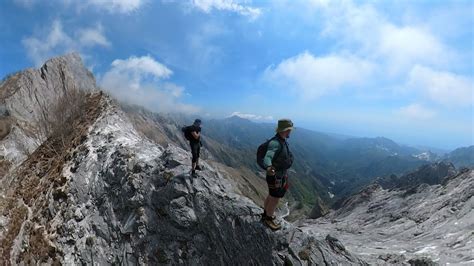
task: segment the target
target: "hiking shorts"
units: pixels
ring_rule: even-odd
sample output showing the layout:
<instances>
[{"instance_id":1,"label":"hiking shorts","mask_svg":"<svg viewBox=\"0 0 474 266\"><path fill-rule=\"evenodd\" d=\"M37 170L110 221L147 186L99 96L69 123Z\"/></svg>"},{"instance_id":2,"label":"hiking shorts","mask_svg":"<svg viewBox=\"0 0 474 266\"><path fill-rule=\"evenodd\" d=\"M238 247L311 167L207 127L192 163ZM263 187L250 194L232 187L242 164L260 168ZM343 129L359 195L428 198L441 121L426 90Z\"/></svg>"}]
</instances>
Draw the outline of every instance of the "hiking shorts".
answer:
<instances>
[{"instance_id":1,"label":"hiking shorts","mask_svg":"<svg viewBox=\"0 0 474 266\"><path fill-rule=\"evenodd\" d=\"M288 177L287 175L280 177L267 175L266 178L267 183L269 190L269 195L276 198L283 198L288 189L289 185L288 181Z\"/></svg>"},{"instance_id":2,"label":"hiking shorts","mask_svg":"<svg viewBox=\"0 0 474 266\"><path fill-rule=\"evenodd\" d=\"M190 142L192 157L192 163L196 163L199 158L200 154L200 148L201 146L199 142Z\"/></svg>"}]
</instances>

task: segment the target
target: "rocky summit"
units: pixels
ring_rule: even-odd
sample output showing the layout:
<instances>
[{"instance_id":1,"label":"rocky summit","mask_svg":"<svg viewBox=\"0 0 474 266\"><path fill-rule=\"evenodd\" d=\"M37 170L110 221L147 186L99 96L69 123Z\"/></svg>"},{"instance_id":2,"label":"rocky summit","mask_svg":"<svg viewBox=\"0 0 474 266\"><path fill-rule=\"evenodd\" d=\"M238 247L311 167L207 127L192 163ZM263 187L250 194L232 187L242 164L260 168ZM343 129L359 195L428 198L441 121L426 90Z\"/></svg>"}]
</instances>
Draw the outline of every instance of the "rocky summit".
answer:
<instances>
[{"instance_id":1,"label":"rocky summit","mask_svg":"<svg viewBox=\"0 0 474 266\"><path fill-rule=\"evenodd\" d=\"M421 263L473 263L474 214L473 209L474 174L472 170L457 172L450 167L437 166L442 173L431 179L432 168L424 168L422 177L435 183L430 185L416 181L416 174L410 175L410 187L391 185L386 189L375 183L343 202L340 209L330 212L322 205L311 212L314 219L299 220L293 223L286 222L280 214L283 229L274 233L262 224L258 189L247 180L239 169L218 164L210 157L202 162L204 170L195 177L190 176L190 154L168 136L158 140L148 137L114 99L97 89L93 75L83 67L80 56L72 54L50 60L41 68L16 73L1 84L4 128L0 142L4 148L0 162L3 167L0 175L0 261L2 265L58 264L73 265L177 265L334 265L403 264L426 265ZM75 95L74 102L81 101L80 111L68 112L66 117L57 114L65 104L64 95ZM85 93L74 94L77 89Z\"/></svg>"},{"instance_id":2,"label":"rocky summit","mask_svg":"<svg viewBox=\"0 0 474 266\"><path fill-rule=\"evenodd\" d=\"M0 139L2 146L0 150L0 157L14 166L18 165L25 158L27 154L35 150L47 136L45 136L39 133L39 121L43 118L49 117L52 111L51 108L57 100L63 96L65 92L77 89L85 91L96 90L96 85L94 77L83 65L80 57L76 54L69 54L61 57L54 58L48 61L40 69L29 69L13 74L7 79L0 83L0 131L5 133L0 135Z\"/></svg>"},{"instance_id":3,"label":"rocky summit","mask_svg":"<svg viewBox=\"0 0 474 266\"><path fill-rule=\"evenodd\" d=\"M114 100L90 86L87 94L84 114L70 122L76 130L59 141L53 136L48 137L30 154L23 158L10 158L20 162L7 170L2 179L0 206L0 259L3 264L76 264L97 265L120 264L182 264L205 265L252 264L256 265L305 264L365 264L362 260L344 248L343 244L332 236L316 237L311 236L292 224L284 223L284 229L276 233L272 232L260 222L261 208L241 193L221 171L217 171L210 163L203 162L204 170L194 179L189 173L190 153L172 144L165 146L154 143L139 133ZM49 61L40 69L16 74L15 79L23 80L29 72L41 73L41 69L59 69L67 76L75 77L70 71L82 62L76 55L71 55ZM33 91L38 96L42 90L51 90L50 86L24 87L43 83L32 79L31 83L14 83L21 88L15 91ZM27 76L33 79L51 80L56 77L47 71L44 78L40 75ZM78 89L68 83L64 83L64 90ZM79 78L91 78L85 84L94 84L91 74ZM11 119L20 119L19 115L10 110ZM12 82L7 80L2 89Z\"/></svg>"}]
</instances>

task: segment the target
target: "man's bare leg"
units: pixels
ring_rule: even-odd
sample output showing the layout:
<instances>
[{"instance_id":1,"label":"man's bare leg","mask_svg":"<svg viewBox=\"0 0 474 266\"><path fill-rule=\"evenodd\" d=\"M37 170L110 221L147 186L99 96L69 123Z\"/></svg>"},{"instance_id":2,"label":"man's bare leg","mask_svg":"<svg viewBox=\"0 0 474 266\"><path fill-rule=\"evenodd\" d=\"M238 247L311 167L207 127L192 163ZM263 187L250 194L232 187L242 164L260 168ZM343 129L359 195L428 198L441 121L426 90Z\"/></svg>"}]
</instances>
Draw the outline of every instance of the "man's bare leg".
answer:
<instances>
[{"instance_id":1,"label":"man's bare leg","mask_svg":"<svg viewBox=\"0 0 474 266\"><path fill-rule=\"evenodd\" d=\"M269 195L267 198L268 200L268 202L265 209L267 217L273 217L274 213L279 202L279 198L273 197Z\"/></svg>"}]
</instances>

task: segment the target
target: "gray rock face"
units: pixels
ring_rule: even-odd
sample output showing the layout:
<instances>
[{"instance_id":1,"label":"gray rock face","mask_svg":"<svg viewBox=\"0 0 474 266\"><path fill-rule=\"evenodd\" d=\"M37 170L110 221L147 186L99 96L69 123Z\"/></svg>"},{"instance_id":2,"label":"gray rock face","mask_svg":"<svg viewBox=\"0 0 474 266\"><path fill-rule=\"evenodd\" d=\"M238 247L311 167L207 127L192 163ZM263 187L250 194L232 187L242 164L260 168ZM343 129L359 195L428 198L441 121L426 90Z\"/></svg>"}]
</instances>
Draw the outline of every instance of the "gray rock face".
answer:
<instances>
[{"instance_id":1,"label":"gray rock face","mask_svg":"<svg viewBox=\"0 0 474 266\"><path fill-rule=\"evenodd\" d=\"M174 264L280 264L284 260L302 262L297 253L291 255L303 247L308 250L307 261L325 262L329 264L346 263L357 263L361 261L344 250L334 250L331 242L309 238L290 225L286 226L284 231L276 234L268 231L259 221L261 209L248 199L235 193L230 183L226 180L208 164L203 162L205 171L201 172L198 178L192 178L189 174L190 155L180 148L170 145L165 148L140 138L129 122L121 111L111 107L99 120L91 131L90 138L86 143L88 154L71 162L77 169L74 174L66 173L71 183L70 194L77 204L92 202L83 220L69 220L66 224L73 224L76 232L82 229L86 232L82 238L73 234L60 238L59 242L66 254L64 263L90 263L97 262L104 264L119 262L155 264L159 263ZM77 247L83 246L88 237L94 237L93 253L76 252ZM72 240L76 243L73 248L69 244Z\"/></svg>"},{"instance_id":2,"label":"gray rock face","mask_svg":"<svg viewBox=\"0 0 474 266\"><path fill-rule=\"evenodd\" d=\"M248 265L280 265L284 263L292 263L297 265L318 264L338 265L343 264L364 264L361 260L353 255L334 237L312 237L293 225L285 223L282 232L272 232L260 222L261 209L250 200L236 193L231 183L209 164L203 161L204 169L196 179L189 175L190 154L173 144L163 147L144 138L135 130L125 114L105 97L105 110L92 126L84 142L71 151L72 156L63 167L64 184L59 189L63 194L48 193L39 195L34 200L50 202L47 210L36 210L34 202L30 207L32 213L45 212L40 221L28 217L24 224L28 224L28 228L45 228L43 234L45 239L50 239L49 246L51 251L40 259L45 263L59 262L67 265L84 264L88 265L137 264ZM32 247L26 249L20 245L13 246L10 259L12 263L21 262L25 255ZM31 236L20 229L15 242L35 244ZM39 259L32 260L30 254L28 263L39 263Z\"/></svg>"},{"instance_id":3,"label":"gray rock face","mask_svg":"<svg viewBox=\"0 0 474 266\"><path fill-rule=\"evenodd\" d=\"M329 210L322 200L319 198L316 199L316 203L315 205L311 211L310 216L309 214L308 218L315 219L322 217L329 213Z\"/></svg>"},{"instance_id":4,"label":"gray rock face","mask_svg":"<svg viewBox=\"0 0 474 266\"><path fill-rule=\"evenodd\" d=\"M9 129L7 133L0 141L0 156L11 163L15 166L25 159L27 154L35 150L42 142L35 133L40 115L50 113L49 109L64 92L73 88L85 90L96 90L96 84L93 75L85 68L79 55L74 53L48 60L40 69L28 69L15 74L1 84L0 85L0 108L1 118L0 127L9 122ZM4 119L8 116L8 120Z\"/></svg>"},{"instance_id":5,"label":"gray rock face","mask_svg":"<svg viewBox=\"0 0 474 266\"><path fill-rule=\"evenodd\" d=\"M305 227L304 231L320 237L330 233L345 243L348 250L360 256L371 264L408 264L412 265L457 264L474 264L474 187L474 170L466 170L454 176L447 170L448 176L444 178L443 184L433 185L422 184L410 189L386 190L376 184L369 187L347 200L341 208L318 220L301 221L299 225ZM440 166L435 164L429 168L434 169Z\"/></svg>"}]
</instances>

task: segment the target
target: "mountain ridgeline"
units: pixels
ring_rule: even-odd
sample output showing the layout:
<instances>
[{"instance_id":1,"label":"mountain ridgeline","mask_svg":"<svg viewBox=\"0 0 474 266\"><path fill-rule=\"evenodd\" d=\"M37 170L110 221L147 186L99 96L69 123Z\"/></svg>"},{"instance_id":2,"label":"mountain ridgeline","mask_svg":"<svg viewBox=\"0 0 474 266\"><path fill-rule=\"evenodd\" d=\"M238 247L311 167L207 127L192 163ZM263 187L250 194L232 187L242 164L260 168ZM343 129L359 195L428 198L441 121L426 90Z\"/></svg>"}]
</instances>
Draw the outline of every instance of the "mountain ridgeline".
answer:
<instances>
[{"instance_id":1,"label":"mountain ridgeline","mask_svg":"<svg viewBox=\"0 0 474 266\"><path fill-rule=\"evenodd\" d=\"M451 162L458 168L466 167L469 168L474 168L474 146L470 146L468 147L463 147L456 149L453 151L449 153L444 156L444 160Z\"/></svg>"},{"instance_id":2,"label":"mountain ridgeline","mask_svg":"<svg viewBox=\"0 0 474 266\"><path fill-rule=\"evenodd\" d=\"M48 60L41 68L22 71L9 76L0 85L0 193L0 265L60 264L73 265L243 265L365 265L369 264L420 265L439 263L473 263L474 171L466 168L459 170L455 166L472 166L472 147L459 149L442 157L428 151L400 145L386 138L348 138L296 128L289 141L297 161L291 171L289 202L284 202L276 214L283 225L281 231L273 232L261 222L262 204L268 193L264 175L255 162L256 146L274 135L274 125L256 123L237 117L218 120L203 120L203 134L202 171L195 177L191 176L189 148L180 128L193 120L185 115L157 114L138 107L119 103L96 86L93 75L83 66L81 58L74 53ZM338 210L328 210L327 205L334 203Z\"/></svg>"},{"instance_id":3,"label":"mountain ridgeline","mask_svg":"<svg viewBox=\"0 0 474 266\"><path fill-rule=\"evenodd\" d=\"M321 200L329 206L354 193L377 178L405 174L431 162L443 161L452 161L457 166L474 166L474 159L469 152L458 152L442 155L435 154L425 149L420 149L398 144L391 140L383 137L371 138L358 138L344 137L318 132L297 127L293 132L289 140L290 147L295 156L295 163L290 173L290 183L289 198L291 202L292 217L299 217L309 214L313 205ZM235 116L223 119L203 120L203 139L205 155L212 159L230 167L240 169L244 168L250 179L262 179L263 175L255 160L256 147L275 134L275 125L267 123L258 123ZM140 107L124 105L124 109L145 135L159 142L171 141L187 149L187 143L180 137L180 128L184 125L192 123L193 118L185 115L165 114L158 114L150 112Z\"/></svg>"}]
</instances>

